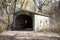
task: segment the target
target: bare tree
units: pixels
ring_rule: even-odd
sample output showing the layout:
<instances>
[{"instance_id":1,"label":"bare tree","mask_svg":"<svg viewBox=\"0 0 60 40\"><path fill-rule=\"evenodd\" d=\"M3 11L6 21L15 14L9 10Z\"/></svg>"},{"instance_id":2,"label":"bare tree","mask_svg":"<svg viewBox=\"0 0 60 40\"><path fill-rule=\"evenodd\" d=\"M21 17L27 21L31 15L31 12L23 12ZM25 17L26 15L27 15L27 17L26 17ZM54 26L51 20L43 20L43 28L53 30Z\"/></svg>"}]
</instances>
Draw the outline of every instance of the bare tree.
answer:
<instances>
[{"instance_id":1,"label":"bare tree","mask_svg":"<svg viewBox=\"0 0 60 40\"><path fill-rule=\"evenodd\" d=\"M17 0L14 0L14 11L15 13L16 4Z\"/></svg>"},{"instance_id":2,"label":"bare tree","mask_svg":"<svg viewBox=\"0 0 60 40\"><path fill-rule=\"evenodd\" d=\"M45 0L33 0L33 1L35 5L39 10L41 13L42 7L43 7L45 2L47 1Z\"/></svg>"},{"instance_id":3,"label":"bare tree","mask_svg":"<svg viewBox=\"0 0 60 40\"><path fill-rule=\"evenodd\" d=\"M21 5L20 9L23 7L25 0L24 0Z\"/></svg>"}]
</instances>

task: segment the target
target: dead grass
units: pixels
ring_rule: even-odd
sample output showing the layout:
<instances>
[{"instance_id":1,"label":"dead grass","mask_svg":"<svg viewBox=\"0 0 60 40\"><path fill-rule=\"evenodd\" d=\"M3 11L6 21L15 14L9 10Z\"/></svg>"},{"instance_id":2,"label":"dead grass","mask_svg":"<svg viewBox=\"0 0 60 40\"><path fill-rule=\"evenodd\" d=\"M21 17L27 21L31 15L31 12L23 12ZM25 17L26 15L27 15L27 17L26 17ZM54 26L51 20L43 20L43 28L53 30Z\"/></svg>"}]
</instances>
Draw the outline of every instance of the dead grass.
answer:
<instances>
[{"instance_id":1,"label":"dead grass","mask_svg":"<svg viewBox=\"0 0 60 40\"><path fill-rule=\"evenodd\" d=\"M7 25L5 25L7 24L1 21L0 24L0 33L6 30Z\"/></svg>"},{"instance_id":2,"label":"dead grass","mask_svg":"<svg viewBox=\"0 0 60 40\"><path fill-rule=\"evenodd\" d=\"M60 35L60 27L49 27L45 29L41 29L40 32L49 33L54 33Z\"/></svg>"}]
</instances>

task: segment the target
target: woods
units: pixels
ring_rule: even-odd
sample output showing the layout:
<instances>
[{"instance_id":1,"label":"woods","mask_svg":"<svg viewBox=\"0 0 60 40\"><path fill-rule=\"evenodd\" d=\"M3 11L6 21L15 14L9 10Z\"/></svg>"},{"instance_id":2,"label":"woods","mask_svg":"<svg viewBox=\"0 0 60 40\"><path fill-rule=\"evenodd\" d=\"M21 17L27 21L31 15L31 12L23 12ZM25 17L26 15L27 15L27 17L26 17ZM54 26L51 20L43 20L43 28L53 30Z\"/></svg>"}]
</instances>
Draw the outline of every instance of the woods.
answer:
<instances>
[{"instance_id":1,"label":"woods","mask_svg":"<svg viewBox=\"0 0 60 40\"><path fill-rule=\"evenodd\" d=\"M14 18L13 13L14 13L22 9L25 10L31 11L36 13L45 15L49 15L49 18L50 16L54 23L57 22L58 24L57 20L60 20L58 16L59 15L60 15L59 13L60 13L60 12L57 12L60 10L60 2L59 4L60 1L58 0L0 0L0 18L1 22L0 20L0 26L2 30L5 29L7 29L8 26L12 26L11 25L13 21L13 16ZM54 20L53 21L53 19L54 19ZM4 27L5 27L5 28L4 29Z\"/></svg>"}]
</instances>

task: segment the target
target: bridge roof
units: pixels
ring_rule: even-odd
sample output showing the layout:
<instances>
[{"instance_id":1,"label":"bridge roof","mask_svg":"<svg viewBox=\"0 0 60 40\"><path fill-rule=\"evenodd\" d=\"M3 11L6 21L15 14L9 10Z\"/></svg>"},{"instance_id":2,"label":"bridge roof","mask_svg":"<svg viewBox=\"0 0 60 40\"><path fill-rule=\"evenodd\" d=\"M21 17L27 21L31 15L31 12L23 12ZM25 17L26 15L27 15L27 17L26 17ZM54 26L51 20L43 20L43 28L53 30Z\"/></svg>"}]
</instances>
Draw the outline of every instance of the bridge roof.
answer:
<instances>
[{"instance_id":1,"label":"bridge roof","mask_svg":"<svg viewBox=\"0 0 60 40\"><path fill-rule=\"evenodd\" d=\"M24 10L22 9L18 11L17 10L14 14L13 12L13 15L17 13L23 12L27 12L32 14L44 16L48 16L50 15L46 15L41 13L36 13L28 10Z\"/></svg>"}]
</instances>

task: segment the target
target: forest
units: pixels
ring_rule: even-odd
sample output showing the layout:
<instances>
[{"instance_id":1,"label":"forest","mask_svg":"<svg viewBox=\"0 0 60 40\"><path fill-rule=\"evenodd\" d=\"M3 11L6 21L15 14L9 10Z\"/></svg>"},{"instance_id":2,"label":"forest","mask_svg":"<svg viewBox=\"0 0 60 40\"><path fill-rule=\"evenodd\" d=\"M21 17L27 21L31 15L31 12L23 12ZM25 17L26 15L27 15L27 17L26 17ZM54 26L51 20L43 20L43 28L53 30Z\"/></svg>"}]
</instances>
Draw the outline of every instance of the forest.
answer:
<instances>
[{"instance_id":1,"label":"forest","mask_svg":"<svg viewBox=\"0 0 60 40\"><path fill-rule=\"evenodd\" d=\"M31 11L37 13L45 14L46 15L51 15L49 16L54 18L54 20L57 18L58 18L59 21L60 19L57 17L54 17L54 15L60 15L59 12L60 14L60 0L0 0L0 31L3 31L3 29L6 30L8 25L10 25L13 20L13 16L12 18L13 14L14 13L22 9ZM59 24L60 24L60 23L59 22Z\"/></svg>"}]
</instances>

